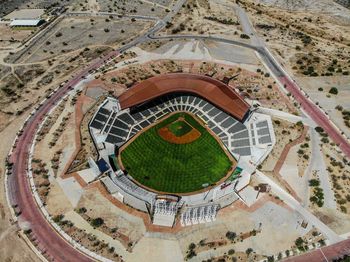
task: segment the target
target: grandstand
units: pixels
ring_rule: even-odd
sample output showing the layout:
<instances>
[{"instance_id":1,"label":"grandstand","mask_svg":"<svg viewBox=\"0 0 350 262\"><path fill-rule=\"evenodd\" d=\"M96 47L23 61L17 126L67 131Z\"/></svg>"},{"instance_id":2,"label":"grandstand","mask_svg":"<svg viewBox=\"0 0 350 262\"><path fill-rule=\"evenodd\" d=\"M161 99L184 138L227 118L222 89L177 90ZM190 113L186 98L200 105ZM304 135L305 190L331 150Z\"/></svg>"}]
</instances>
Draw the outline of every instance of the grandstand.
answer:
<instances>
[{"instance_id":1,"label":"grandstand","mask_svg":"<svg viewBox=\"0 0 350 262\"><path fill-rule=\"evenodd\" d=\"M189 94L170 94L157 99L130 110L123 110L117 113L109 111L102 107L93 119L90 126L98 130L107 135L105 142L117 145L119 147L140 131L171 112L182 111L189 112L194 114L205 122L208 127L217 135L230 151L234 154L245 156L251 155L249 133L247 127L233 117L222 111L210 103L203 99Z\"/></svg>"},{"instance_id":2,"label":"grandstand","mask_svg":"<svg viewBox=\"0 0 350 262\"><path fill-rule=\"evenodd\" d=\"M101 181L112 195L120 201L139 210L149 213L154 224L162 226L174 226L178 212L181 226L188 226L208 222L215 220L218 210L241 198L238 192L249 184L251 174L255 171L256 166L262 162L271 151L275 143L275 138L272 123L269 116L250 111L249 106L232 88L218 81L207 77L184 74L172 74L168 83L166 76L152 78L137 84L117 99L108 97L98 109L89 124L90 132L101 157L108 161L113 170L102 178ZM171 113L180 111L188 112L198 117L221 141L238 162L237 168L227 180L212 187L208 187L207 191L179 196L166 197L160 193L152 192L136 183L125 171L120 169L116 159L120 147L141 131Z\"/></svg>"}]
</instances>

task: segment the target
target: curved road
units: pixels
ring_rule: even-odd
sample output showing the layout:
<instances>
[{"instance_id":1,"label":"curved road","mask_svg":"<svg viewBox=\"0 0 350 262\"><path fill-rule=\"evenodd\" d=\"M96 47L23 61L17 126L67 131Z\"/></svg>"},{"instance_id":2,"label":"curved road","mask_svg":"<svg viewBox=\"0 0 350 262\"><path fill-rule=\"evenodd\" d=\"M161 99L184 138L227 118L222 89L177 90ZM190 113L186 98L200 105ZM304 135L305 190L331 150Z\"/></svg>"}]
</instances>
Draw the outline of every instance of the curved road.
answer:
<instances>
[{"instance_id":1,"label":"curved road","mask_svg":"<svg viewBox=\"0 0 350 262\"><path fill-rule=\"evenodd\" d=\"M176 15L186 0L178 0L173 7L170 13L164 19L160 21L145 34L138 37L118 50L113 51L104 57L94 60L93 63L78 74L60 88L38 108L36 112L27 121L23 129L22 135L18 137L15 147L8 162L12 163L12 174L7 178L8 199L12 207L15 205L20 212L18 219L20 225L28 225L32 231L31 236L38 248L48 260L64 262L70 261L95 261L92 258L80 252L58 234L46 219L37 205L32 193L29 181L27 177L27 171L30 148L33 142L36 133L40 124L48 113L61 98L73 87L77 84L92 71L96 70L109 60L128 49L147 40L147 36L161 30L172 17Z\"/></svg>"},{"instance_id":2,"label":"curved road","mask_svg":"<svg viewBox=\"0 0 350 262\"><path fill-rule=\"evenodd\" d=\"M27 170L30 147L33 141L34 137L39 125L45 116L58 101L69 91L70 87L79 83L84 76L88 74L90 70L96 69L105 63L105 61L119 54L118 50L109 54L103 59L99 59L68 82L47 100L37 111L33 116L29 118L23 130L23 134L18 139L14 150L9 161L13 163L12 175L8 179L8 185L9 198L11 205L17 205L21 213L19 217L19 223L28 223L32 231L31 235L35 239L39 249L49 260L62 261L76 261L78 257L80 261L91 261L93 260L75 249L55 231L48 222L38 207L33 197L27 175Z\"/></svg>"}]
</instances>

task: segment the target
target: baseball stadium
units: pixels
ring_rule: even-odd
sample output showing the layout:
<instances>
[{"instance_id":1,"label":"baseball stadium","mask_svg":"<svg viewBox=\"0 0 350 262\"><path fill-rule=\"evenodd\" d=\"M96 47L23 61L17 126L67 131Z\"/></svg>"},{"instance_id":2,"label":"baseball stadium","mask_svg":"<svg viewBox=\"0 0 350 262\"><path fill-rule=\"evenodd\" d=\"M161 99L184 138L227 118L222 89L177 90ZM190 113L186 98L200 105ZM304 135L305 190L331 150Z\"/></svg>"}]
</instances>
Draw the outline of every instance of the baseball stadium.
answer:
<instances>
[{"instance_id":1,"label":"baseball stadium","mask_svg":"<svg viewBox=\"0 0 350 262\"><path fill-rule=\"evenodd\" d=\"M89 123L89 130L99 154L98 160L90 159L89 164L91 168L96 170L96 174L101 174L99 178L111 195L123 203L134 208L148 213L155 225L171 227L179 220L182 226L209 222L215 220L218 210L238 200L245 202L239 192L249 184L251 176L257 167L270 153L275 143L275 138L270 116L255 112L253 107L235 89L224 82L207 76L181 73L174 73L156 76L135 84L118 97L109 97L101 104Z\"/></svg>"}]
</instances>

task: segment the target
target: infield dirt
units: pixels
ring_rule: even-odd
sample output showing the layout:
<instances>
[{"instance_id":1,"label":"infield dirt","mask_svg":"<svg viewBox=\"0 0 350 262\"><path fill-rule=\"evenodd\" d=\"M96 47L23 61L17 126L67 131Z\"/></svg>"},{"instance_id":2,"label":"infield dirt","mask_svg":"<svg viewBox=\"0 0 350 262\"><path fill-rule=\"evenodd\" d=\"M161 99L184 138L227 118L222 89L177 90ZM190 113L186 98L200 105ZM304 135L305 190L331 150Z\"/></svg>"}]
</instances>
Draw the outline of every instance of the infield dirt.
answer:
<instances>
[{"instance_id":1,"label":"infield dirt","mask_svg":"<svg viewBox=\"0 0 350 262\"><path fill-rule=\"evenodd\" d=\"M185 144L190 143L198 139L201 135L202 134L184 119L181 116L179 119L172 123L167 126L158 129L158 135L166 141L177 144ZM177 123L181 122L191 129L190 130L185 132L184 134L179 136L175 134L174 133L169 126L175 123ZM177 128L180 129L184 129L186 128L182 125L178 125Z\"/></svg>"}]
</instances>

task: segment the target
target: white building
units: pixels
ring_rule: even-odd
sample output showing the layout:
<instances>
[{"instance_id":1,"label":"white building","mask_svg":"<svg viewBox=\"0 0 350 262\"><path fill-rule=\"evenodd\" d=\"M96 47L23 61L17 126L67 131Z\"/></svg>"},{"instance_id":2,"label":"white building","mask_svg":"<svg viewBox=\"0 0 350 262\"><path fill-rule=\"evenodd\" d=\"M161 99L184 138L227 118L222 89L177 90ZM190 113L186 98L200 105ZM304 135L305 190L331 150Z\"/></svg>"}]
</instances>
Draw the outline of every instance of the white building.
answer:
<instances>
[{"instance_id":1,"label":"white building","mask_svg":"<svg viewBox=\"0 0 350 262\"><path fill-rule=\"evenodd\" d=\"M36 27L41 25L44 21L45 20L37 19L15 19L17 20L13 20L10 24L11 27Z\"/></svg>"}]
</instances>

